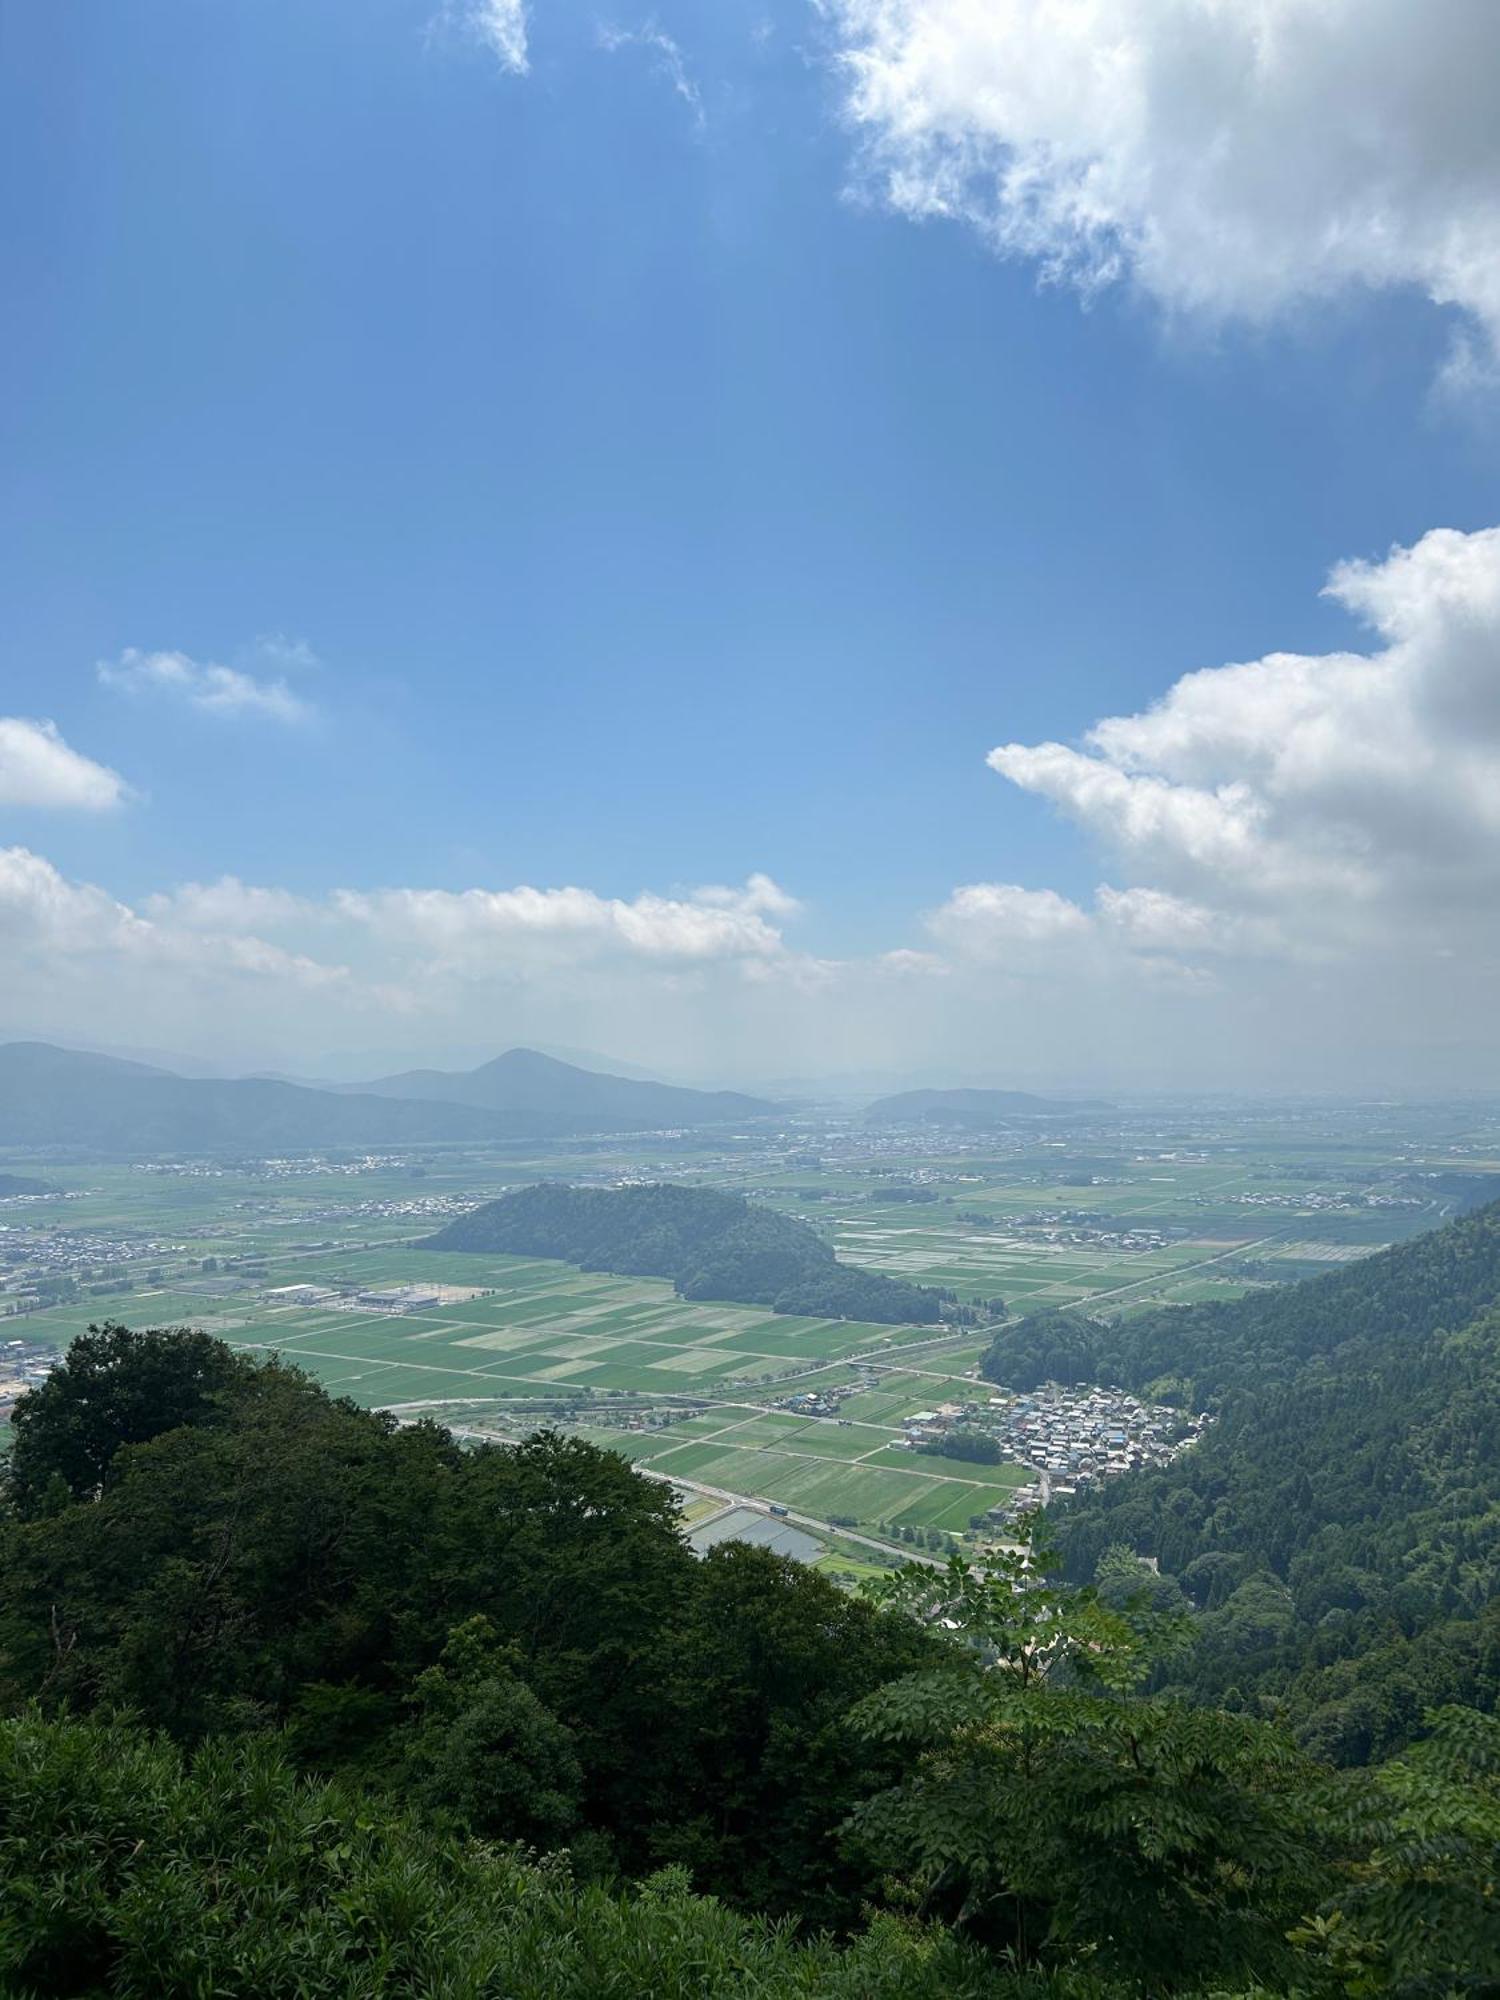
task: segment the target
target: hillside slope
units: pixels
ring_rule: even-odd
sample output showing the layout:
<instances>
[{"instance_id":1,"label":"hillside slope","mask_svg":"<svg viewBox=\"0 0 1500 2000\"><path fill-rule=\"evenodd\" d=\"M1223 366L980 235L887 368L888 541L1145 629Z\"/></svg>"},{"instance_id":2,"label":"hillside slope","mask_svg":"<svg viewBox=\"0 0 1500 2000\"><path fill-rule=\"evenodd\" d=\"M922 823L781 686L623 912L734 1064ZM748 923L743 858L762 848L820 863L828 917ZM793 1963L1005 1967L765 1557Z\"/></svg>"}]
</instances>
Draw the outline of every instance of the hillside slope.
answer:
<instances>
[{"instance_id":1,"label":"hillside slope","mask_svg":"<svg viewBox=\"0 0 1500 2000\"><path fill-rule=\"evenodd\" d=\"M511 1193L455 1220L418 1247L556 1258L584 1269L671 1279L681 1296L770 1306L774 1311L893 1324L934 1322L939 1316L942 1293L841 1264L830 1247L802 1222L736 1196L712 1190L665 1185L602 1189L543 1183Z\"/></svg>"},{"instance_id":2,"label":"hillside slope","mask_svg":"<svg viewBox=\"0 0 1500 2000\"><path fill-rule=\"evenodd\" d=\"M1494 1706L1500 1678L1500 1201L1420 1238L1319 1279L1219 1306L1157 1310L1113 1328L1051 1316L998 1337L985 1364L989 1378L1019 1385L1052 1373L1073 1380L1091 1372L1141 1390L1181 1388L1195 1404L1217 1404L1220 1418L1200 1444L1167 1469L1133 1473L1063 1508L1059 1524L1072 1573L1089 1577L1108 1550L1126 1545L1178 1580L1201 1613L1182 1683L1203 1698L1277 1708L1322 1752L1350 1762L1386 1754L1419 1729L1426 1708L1451 1699Z\"/></svg>"},{"instance_id":3,"label":"hillside slope","mask_svg":"<svg viewBox=\"0 0 1500 2000\"><path fill-rule=\"evenodd\" d=\"M763 1115L775 1109L768 1101L731 1091L703 1091L588 1070L526 1048L514 1048L472 1071L415 1070L353 1087L367 1095L460 1104L509 1114L529 1129L649 1129L731 1122Z\"/></svg>"}]
</instances>

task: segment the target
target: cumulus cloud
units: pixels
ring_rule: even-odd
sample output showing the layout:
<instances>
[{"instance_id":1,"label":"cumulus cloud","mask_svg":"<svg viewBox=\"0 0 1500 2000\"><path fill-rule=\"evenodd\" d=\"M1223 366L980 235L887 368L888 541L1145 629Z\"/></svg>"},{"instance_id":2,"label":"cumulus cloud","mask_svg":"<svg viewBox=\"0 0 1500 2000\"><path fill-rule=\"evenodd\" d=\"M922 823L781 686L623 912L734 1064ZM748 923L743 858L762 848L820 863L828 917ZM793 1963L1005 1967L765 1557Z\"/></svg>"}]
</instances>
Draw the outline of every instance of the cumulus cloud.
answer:
<instances>
[{"instance_id":1,"label":"cumulus cloud","mask_svg":"<svg viewBox=\"0 0 1500 2000\"><path fill-rule=\"evenodd\" d=\"M653 960L703 961L768 957L782 951L782 934L769 917L786 915L797 906L770 878L756 874L739 890L715 886L680 898L645 892L632 899L608 898L582 887L443 890L401 888L369 892L340 891L333 900L339 913L392 943L418 947L448 962L484 961L524 943L570 952L616 951Z\"/></svg>"},{"instance_id":2,"label":"cumulus cloud","mask_svg":"<svg viewBox=\"0 0 1500 2000\"><path fill-rule=\"evenodd\" d=\"M200 663L181 652L127 648L114 662L100 662L96 671L101 684L132 697L153 695L179 699L198 710L223 717L252 716L283 723L304 722L313 713L309 704L292 690L283 676L263 679L241 669L211 662ZM285 650L288 642L278 641L273 643Z\"/></svg>"},{"instance_id":3,"label":"cumulus cloud","mask_svg":"<svg viewBox=\"0 0 1500 2000\"><path fill-rule=\"evenodd\" d=\"M245 884L233 875L225 875L211 883L188 882L168 892L158 892L147 899L146 912L159 921L177 924L189 929L235 933L281 928L317 917L316 905L284 889Z\"/></svg>"},{"instance_id":4,"label":"cumulus cloud","mask_svg":"<svg viewBox=\"0 0 1500 2000\"><path fill-rule=\"evenodd\" d=\"M690 891L691 900L697 904L787 920L801 915L803 907L802 903L763 872L753 872L742 886L706 885Z\"/></svg>"},{"instance_id":5,"label":"cumulus cloud","mask_svg":"<svg viewBox=\"0 0 1500 2000\"><path fill-rule=\"evenodd\" d=\"M1489 933L1500 916L1500 530L1438 530L1378 561L1348 562L1333 570L1326 593L1374 631L1373 648L1312 656L1282 653L1187 674L1143 713L1103 719L1081 745L1009 743L990 752L991 767L1010 782L1053 803L1092 835L1133 883L1125 892L1101 891L1100 915L1128 937L1177 934L1183 944L1254 949L1356 946L1376 938L1451 930L1461 939Z\"/></svg>"},{"instance_id":6,"label":"cumulus cloud","mask_svg":"<svg viewBox=\"0 0 1500 2000\"><path fill-rule=\"evenodd\" d=\"M1089 928L1089 916L1078 905L1051 889L1031 890L1015 884L983 883L960 886L929 919L929 927L937 938L962 952L980 956L1002 955L1016 945L1045 944L1082 935Z\"/></svg>"},{"instance_id":7,"label":"cumulus cloud","mask_svg":"<svg viewBox=\"0 0 1500 2000\"><path fill-rule=\"evenodd\" d=\"M1301 302L1365 288L1412 287L1465 314L1484 346L1460 345L1455 366L1472 369L1500 338L1500 128L1492 93L1500 62L1500 8L1484 0L1132 0L821 0L839 43L849 114L864 137L867 176L892 208L914 217L951 217L978 227L1000 252L1035 260L1045 274L1094 290L1126 277L1170 310L1263 321Z\"/></svg>"},{"instance_id":8,"label":"cumulus cloud","mask_svg":"<svg viewBox=\"0 0 1500 2000\"><path fill-rule=\"evenodd\" d=\"M365 891L307 897L231 877L183 886L132 904L23 848L0 849L0 1032L148 1042L250 1067L321 1073L325 1051L403 1045L415 1059L444 1063L451 1049L556 1042L612 1048L671 1073L741 1083L871 1069L956 1074L1009 1084L1301 1082L1315 1085L1462 1080L1498 1045L1494 985L1500 951L1455 953L1402 932L1373 977L1369 957L1312 961L1263 950L1242 916L1150 884L1101 887L1085 901L1012 884L968 884L931 917L928 945L835 960L790 948L766 906L790 900L761 877L731 889L611 899L589 890Z\"/></svg>"},{"instance_id":9,"label":"cumulus cloud","mask_svg":"<svg viewBox=\"0 0 1500 2000\"><path fill-rule=\"evenodd\" d=\"M781 927L800 907L769 875L754 874L741 884L612 898L582 887L449 890L401 887L304 895L230 875L162 890L133 905L93 883L71 879L45 858L20 847L0 851L0 1035L44 1022L84 1040L100 1032L101 994L107 993L109 1034L162 1043L177 1020L184 1048L252 1047L272 1066L298 1066L390 1015L417 1022L439 1050L445 1032L463 1040L619 1040L625 1020L643 1050L729 1022L748 993L773 1009L824 989L831 969L786 947Z\"/></svg>"},{"instance_id":10,"label":"cumulus cloud","mask_svg":"<svg viewBox=\"0 0 1500 2000\"><path fill-rule=\"evenodd\" d=\"M70 966L84 960L158 978L164 974L248 975L288 982L302 989L343 982L347 970L278 947L254 936L219 934L165 920L162 912L144 916L96 885L69 880L48 860L23 847L0 849L0 941L11 977L16 978L30 965L48 980L65 976Z\"/></svg>"},{"instance_id":11,"label":"cumulus cloud","mask_svg":"<svg viewBox=\"0 0 1500 2000\"><path fill-rule=\"evenodd\" d=\"M116 772L70 748L52 721L0 717L0 807L34 807L102 811L118 805L129 795L125 782Z\"/></svg>"}]
</instances>

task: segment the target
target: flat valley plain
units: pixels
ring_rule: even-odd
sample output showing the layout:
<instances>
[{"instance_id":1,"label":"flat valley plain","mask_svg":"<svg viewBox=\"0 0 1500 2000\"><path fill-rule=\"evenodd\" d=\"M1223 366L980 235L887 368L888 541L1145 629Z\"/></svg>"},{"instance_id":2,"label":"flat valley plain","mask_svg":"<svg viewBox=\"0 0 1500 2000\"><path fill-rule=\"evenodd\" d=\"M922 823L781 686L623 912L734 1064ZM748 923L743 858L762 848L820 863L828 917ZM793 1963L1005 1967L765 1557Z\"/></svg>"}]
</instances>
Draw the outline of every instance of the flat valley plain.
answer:
<instances>
[{"instance_id":1,"label":"flat valley plain","mask_svg":"<svg viewBox=\"0 0 1500 2000\"><path fill-rule=\"evenodd\" d=\"M545 1422L575 1429L700 1492L755 1498L890 1539L891 1529L963 1531L1024 1480L1024 1470L919 1456L903 1446L902 1420L919 1410L992 1393L973 1376L988 1333L795 1318L755 1307L679 1301L665 1282L578 1272L556 1262L413 1249L456 1208L539 1178L679 1180L728 1188L775 1204L817 1226L848 1261L952 1290L969 1302L1001 1297L1014 1316L1062 1305L1110 1315L1216 1297L1312 1274L1433 1226L1500 1177L1500 1115L1467 1107L1216 1107L1138 1108L1070 1125L983 1135L875 1134L841 1118L709 1138L651 1137L520 1150L456 1148L287 1162L24 1163L70 1196L0 1202L0 1242L19 1273L28 1244L80 1278L83 1297L0 1322L0 1336L65 1343L91 1321L200 1325L250 1352L284 1355L338 1393L409 1419L427 1414L466 1435L516 1437ZM477 1288L481 1295L401 1313L362 1308L348 1294L406 1284ZM841 1388L836 1419L780 1409L791 1396ZM278 1287L344 1288L339 1303L287 1303Z\"/></svg>"}]
</instances>

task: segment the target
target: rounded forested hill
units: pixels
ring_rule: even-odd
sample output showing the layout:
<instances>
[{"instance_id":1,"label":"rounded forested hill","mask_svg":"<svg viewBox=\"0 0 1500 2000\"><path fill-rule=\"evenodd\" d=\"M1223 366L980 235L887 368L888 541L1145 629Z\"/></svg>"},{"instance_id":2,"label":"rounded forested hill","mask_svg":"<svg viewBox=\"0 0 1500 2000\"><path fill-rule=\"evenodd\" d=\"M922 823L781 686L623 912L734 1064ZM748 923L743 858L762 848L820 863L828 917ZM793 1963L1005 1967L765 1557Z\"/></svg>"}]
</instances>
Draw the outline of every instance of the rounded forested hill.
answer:
<instances>
[{"instance_id":1,"label":"rounded forested hill","mask_svg":"<svg viewBox=\"0 0 1500 2000\"><path fill-rule=\"evenodd\" d=\"M670 1279L681 1297L764 1305L781 1312L893 1324L934 1322L943 1298L938 1291L845 1265L813 1230L789 1216L722 1191L662 1184L610 1189L540 1183L486 1203L421 1243L427 1249L555 1258L588 1270Z\"/></svg>"}]
</instances>

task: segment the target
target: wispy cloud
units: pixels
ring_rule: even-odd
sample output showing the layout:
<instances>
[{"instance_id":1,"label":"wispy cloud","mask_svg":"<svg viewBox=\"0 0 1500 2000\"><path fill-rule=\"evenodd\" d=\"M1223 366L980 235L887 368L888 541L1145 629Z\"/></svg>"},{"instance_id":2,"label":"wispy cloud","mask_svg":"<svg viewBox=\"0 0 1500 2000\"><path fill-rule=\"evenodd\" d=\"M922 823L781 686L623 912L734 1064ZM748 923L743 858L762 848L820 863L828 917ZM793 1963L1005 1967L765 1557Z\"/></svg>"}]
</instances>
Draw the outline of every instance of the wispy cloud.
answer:
<instances>
[{"instance_id":1,"label":"wispy cloud","mask_svg":"<svg viewBox=\"0 0 1500 2000\"><path fill-rule=\"evenodd\" d=\"M223 717L256 717L288 724L305 721L312 713L311 705L292 691L283 675L265 679L240 669L212 662L201 663L178 651L147 651L131 647L124 650L116 661L99 662L97 672L101 684L131 697L154 696L179 699L195 709Z\"/></svg>"},{"instance_id":2,"label":"wispy cloud","mask_svg":"<svg viewBox=\"0 0 1500 2000\"><path fill-rule=\"evenodd\" d=\"M458 20L464 30L488 48L506 71L516 76L529 74L528 15L525 0L463 0L456 6L449 0L441 18Z\"/></svg>"},{"instance_id":3,"label":"wispy cloud","mask_svg":"<svg viewBox=\"0 0 1500 2000\"><path fill-rule=\"evenodd\" d=\"M653 69L667 80L674 92L688 107L696 130L703 129L706 119L699 86L689 72L680 45L651 18L638 28L628 29L606 25L598 30L598 47L611 54L628 48L641 48L651 57Z\"/></svg>"}]
</instances>

